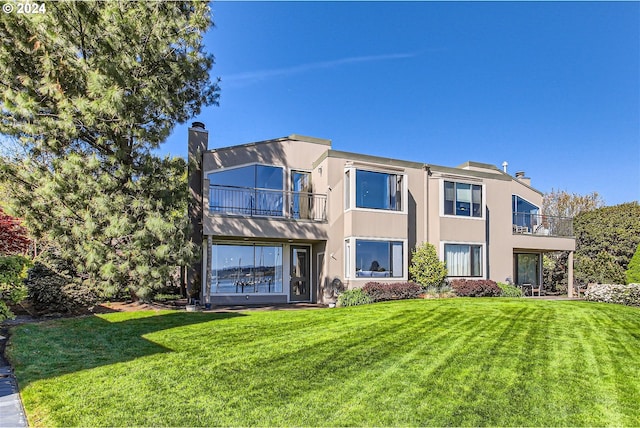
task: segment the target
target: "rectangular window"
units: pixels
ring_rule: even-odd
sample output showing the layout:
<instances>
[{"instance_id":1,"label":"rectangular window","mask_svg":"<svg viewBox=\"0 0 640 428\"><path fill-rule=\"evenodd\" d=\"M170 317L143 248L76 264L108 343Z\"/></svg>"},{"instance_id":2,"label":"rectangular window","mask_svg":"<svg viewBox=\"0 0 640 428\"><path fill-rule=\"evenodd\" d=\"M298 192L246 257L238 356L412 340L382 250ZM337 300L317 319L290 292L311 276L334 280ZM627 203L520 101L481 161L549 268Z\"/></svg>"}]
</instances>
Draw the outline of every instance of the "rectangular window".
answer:
<instances>
[{"instance_id":1,"label":"rectangular window","mask_svg":"<svg viewBox=\"0 0 640 428\"><path fill-rule=\"evenodd\" d=\"M403 179L403 175L376 172L360 170L356 170L356 201L355 206L358 208L364 208L385 210L398 211L402 211Z\"/></svg>"},{"instance_id":2,"label":"rectangular window","mask_svg":"<svg viewBox=\"0 0 640 428\"><path fill-rule=\"evenodd\" d=\"M454 244L445 244L444 248L445 254L445 262L449 276L454 277L482 277L482 245Z\"/></svg>"},{"instance_id":3,"label":"rectangular window","mask_svg":"<svg viewBox=\"0 0 640 428\"><path fill-rule=\"evenodd\" d=\"M282 245L238 244L213 244L212 249L212 275L211 294L260 293L283 293L283 268L282 259L283 249Z\"/></svg>"},{"instance_id":4,"label":"rectangular window","mask_svg":"<svg viewBox=\"0 0 640 428\"><path fill-rule=\"evenodd\" d=\"M444 215L451 215L482 218L482 186L473 184L444 181Z\"/></svg>"},{"instance_id":5,"label":"rectangular window","mask_svg":"<svg viewBox=\"0 0 640 428\"><path fill-rule=\"evenodd\" d=\"M404 255L403 248L403 242L395 241L388 241L368 240L356 239L356 263L355 267L356 271L356 277L361 278L396 278L403 277L404 273L403 262Z\"/></svg>"}]
</instances>

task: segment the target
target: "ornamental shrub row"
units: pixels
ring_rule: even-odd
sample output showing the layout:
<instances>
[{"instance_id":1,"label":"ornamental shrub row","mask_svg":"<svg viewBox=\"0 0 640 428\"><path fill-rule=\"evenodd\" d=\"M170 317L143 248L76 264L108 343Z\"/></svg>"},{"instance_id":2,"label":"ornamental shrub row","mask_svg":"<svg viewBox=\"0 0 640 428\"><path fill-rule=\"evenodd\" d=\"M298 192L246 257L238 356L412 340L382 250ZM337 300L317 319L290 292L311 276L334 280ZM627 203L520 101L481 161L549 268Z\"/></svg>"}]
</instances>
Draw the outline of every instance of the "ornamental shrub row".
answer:
<instances>
[{"instance_id":1,"label":"ornamental shrub row","mask_svg":"<svg viewBox=\"0 0 640 428\"><path fill-rule=\"evenodd\" d=\"M589 301L612 303L634 306L640 306L640 284L636 283L625 285L611 284L602 284L590 285L585 294L585 299Z\"/></svg>"},{"instance_id":2,"label":"ornamental shrub row","mask_svg":"<svg viewBox=\"0 0 640 428\"><path fill-rule=\"evenodd\" d=\"M494 297L501 296L502 291L495 281L488 280L455 279L451 281L451 286L457 295L461 297Z\"/></svg>"},{"instance_id":3,"label":"ornamental shrub row","mask_svg":"<svg viewBox=\"0 0 640 428\"><path fill-rule=\"evenodd\" d=\"M367 295L371 297L374 302L393 300L410 299L418 298L424 289L421 286L415 283L411 282L387 283L369 282L362 288Z\"/></svg>"}]
</instances>

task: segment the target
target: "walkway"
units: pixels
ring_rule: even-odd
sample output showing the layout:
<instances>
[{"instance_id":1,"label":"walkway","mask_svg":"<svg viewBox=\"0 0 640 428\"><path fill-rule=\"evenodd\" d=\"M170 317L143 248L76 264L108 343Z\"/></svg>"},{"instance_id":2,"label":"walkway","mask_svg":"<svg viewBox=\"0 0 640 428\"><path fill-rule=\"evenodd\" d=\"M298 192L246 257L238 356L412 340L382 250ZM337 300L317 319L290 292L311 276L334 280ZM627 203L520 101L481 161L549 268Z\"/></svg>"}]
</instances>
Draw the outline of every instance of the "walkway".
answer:
<instances>
[{"instance_id":1,"label":"walkway","mask_svg":"<svg viewBox=\"0 0 640 428\"><path fill-rule=\"evenodd\" d=\"M7 339L5 335L5 331L0 331L0 427L15 427L17 428L28 427L27 421L19 393L16 379L10 366L4 361L3 354Z\"/></svg>"}]
</instances>

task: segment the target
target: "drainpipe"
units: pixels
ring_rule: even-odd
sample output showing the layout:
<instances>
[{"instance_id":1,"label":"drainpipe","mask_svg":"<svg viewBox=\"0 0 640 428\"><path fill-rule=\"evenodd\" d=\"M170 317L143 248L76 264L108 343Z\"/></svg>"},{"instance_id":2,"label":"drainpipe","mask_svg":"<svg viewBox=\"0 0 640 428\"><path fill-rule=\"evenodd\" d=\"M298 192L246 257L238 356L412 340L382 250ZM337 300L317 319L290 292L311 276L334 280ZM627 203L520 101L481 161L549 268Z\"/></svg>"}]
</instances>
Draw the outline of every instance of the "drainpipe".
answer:
<instances>
[{"instance_id":1,"label":"drainpipe","mask_svg":"<svg viewBox=\"0 0 640 428\"><path fill-rule=\"evenodd\" d=\"M429 182L429 178L432 174L429 166L424 164L423 168L425 172L424 187L424 194L423 192L424 200L424 226L425 230L424 235L424 242L429 242Z\"/></svg>"}]
</instances>

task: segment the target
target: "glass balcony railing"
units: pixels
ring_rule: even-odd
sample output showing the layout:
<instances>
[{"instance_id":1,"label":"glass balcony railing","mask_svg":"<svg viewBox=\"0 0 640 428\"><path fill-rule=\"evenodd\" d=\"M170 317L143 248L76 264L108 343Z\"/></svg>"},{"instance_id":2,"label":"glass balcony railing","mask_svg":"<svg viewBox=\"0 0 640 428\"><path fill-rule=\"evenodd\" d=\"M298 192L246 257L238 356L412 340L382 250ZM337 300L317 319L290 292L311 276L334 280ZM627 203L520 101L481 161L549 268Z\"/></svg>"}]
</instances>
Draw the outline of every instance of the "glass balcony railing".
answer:
<instances>
[{"instance_id":1,"label":"glass balcony railing","mask_svg":"<svg viewBox=\"0 0 640 428\"><path fill-rule=\"evenodd\" d=\"M269 217L283 218L299 220L309 220L321 222L326 221L326 206L327 196L323 194L266 189L216 185L211 185L209 191L209 209L211 213L215 213L235 215Z\"/></svg>"},{"instance_id":2,"label":"glass balcony railing","mask_svg":"<svg viewBox=\"0 0 640 428\"><path fill-rule=\"evenodd\" d=\"M566 237L573 237L573 218L552 216L534 213L522 212L513 212L513 234L525 234L543 236Z\"/></svg>"}]
</instances>

